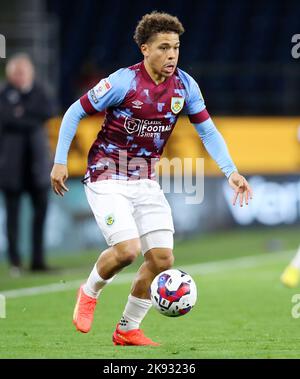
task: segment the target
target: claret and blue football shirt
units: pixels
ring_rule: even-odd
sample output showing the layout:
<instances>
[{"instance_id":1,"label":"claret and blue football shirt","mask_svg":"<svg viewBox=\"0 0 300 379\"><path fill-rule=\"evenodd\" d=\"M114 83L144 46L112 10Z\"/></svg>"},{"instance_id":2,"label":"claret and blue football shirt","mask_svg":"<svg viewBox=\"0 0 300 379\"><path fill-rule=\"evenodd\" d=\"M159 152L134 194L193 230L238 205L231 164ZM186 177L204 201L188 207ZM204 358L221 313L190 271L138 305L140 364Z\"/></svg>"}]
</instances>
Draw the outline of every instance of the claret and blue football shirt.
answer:
<instances>
[{"instance_id":1,"label":"claret and blue football shirt","mask_svg":"<svg viewBox=\"0 0 300 379\"><path fill-rule=\"evenodd\" d=\"M155 162L159 159L181 113L188 115L190 120L194 124L208 151L216 161L227 177L234 171L237 171L229 155L224 140L215 127L206 109L202 95L198 85L192 77L177 67L173 75L160 84L155 83L146 70L143 61L133 66L120 69L101 81L71 106L65 115L62 124L54 163L66 164L68 151L79 121L83 117L105 110L105 118L101 129L89 152L87 175L92 182L103 179L124 179L155 178Z\"/></svg>"}]
</instances>

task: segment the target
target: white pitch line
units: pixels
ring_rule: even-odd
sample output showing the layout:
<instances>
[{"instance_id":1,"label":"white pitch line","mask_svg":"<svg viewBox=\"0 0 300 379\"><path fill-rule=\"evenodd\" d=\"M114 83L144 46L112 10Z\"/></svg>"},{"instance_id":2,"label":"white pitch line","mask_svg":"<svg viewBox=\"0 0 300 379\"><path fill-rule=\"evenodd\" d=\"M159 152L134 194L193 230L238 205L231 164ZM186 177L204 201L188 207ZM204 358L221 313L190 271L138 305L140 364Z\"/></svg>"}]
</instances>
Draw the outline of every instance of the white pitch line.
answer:
<instances>
[{"instance_id":1,"label":"white pitch line","mask_svg":"<svg viewBox=\"0 0 300 379\"><path fill-rule=\"evenodd\" d=\"M203 275L225 271L246 268L262 266L266 264L275 263L286 257L287 263L295 251L291 250L289 251L285 251L273 253L265 253L264 255L256 256L249 256L211 262L188 265L180 267L178 268L192 275ZM28 288L23 288L12 290L8 290L0 293L7 298L16 298L52 293L67 291L76 289L86 280L84 279L66 282L56 283ZM133 280L135 273L120 273L110 285L128 283Z\"/></svg>"}]
</instances>

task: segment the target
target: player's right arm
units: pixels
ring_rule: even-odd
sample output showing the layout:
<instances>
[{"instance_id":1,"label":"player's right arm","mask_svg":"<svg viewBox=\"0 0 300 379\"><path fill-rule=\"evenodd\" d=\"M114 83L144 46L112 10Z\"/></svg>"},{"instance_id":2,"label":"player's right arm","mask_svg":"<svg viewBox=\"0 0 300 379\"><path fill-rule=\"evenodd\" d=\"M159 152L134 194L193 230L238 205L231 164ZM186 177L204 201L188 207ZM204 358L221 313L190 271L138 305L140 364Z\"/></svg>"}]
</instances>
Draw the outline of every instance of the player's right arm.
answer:
<instances>
[{"instance_id":1,"label":"player's right arm","mask_svg":"<svg viewBox=\"0 0 300 379\"><path fill-rule=\"evenodd\" d=\"M79 99L71 105L65 114L63 118L59 134L58 142L55 155L54 164L50 175L51 181L51 185L54 192L58 195L63 196L64 192L68 192L68 188L66 187L65 183L68 177L67 160L68 152L72 141L76 133L77 128L79 123L81 119L87 115L82 106Z\"/></svg>"},{"instance_id":2,"label":"player's right arm","mask_svg":"<svg viewBox=\"0 0 300 379\"><path fill-rule=\"evenodd\" d=\"M71 143L76 133L78 125L81 119L88 115L94 114L103 110L108 107L117 105L121 103L130 87L134 78L134 72L128 69L120 69L107 78L103 79L94 87L78 100L70 106L63 118L60 129L54 162L50 177L53 190L57 195L63 196L68 190L65 184L68 177L67 158Z\"/></svg>"}]
</instances>

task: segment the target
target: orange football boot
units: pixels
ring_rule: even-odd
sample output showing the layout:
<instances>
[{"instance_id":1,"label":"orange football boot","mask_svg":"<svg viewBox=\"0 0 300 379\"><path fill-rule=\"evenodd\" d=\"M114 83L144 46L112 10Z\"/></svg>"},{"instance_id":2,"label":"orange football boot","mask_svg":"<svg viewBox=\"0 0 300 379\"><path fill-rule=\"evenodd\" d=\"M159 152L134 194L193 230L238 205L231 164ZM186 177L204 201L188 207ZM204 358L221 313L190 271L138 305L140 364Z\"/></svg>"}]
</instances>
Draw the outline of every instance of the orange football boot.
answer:
<instances>
[{"instance_id":1,"label":"orange football boot","mask_svg":"<svg viewBox=\"0 0 300 379\"><path fill-rule=\"evenodd\" d=\"M89 296L84 293L82 286L78 290L77 300L74 311L73 316L73 322L77 330L83 333L86 333L90 331L92 324L94 315L94 311L97 303L97 299Z\"/></svg>"},{"instance_id":2,"label":"orange football boot","mask_svg":"<svg viewBox=\"0 0 300 379\"><path fill-rule=\"evenodd\" d=\"M112 338L114 345L130 346L159 346L161 345L157 343L146 337L141 329L135 329L127 331L120 330L119 328L119 324L117 324L117 326Z\"/></svg>"}]
</instances>

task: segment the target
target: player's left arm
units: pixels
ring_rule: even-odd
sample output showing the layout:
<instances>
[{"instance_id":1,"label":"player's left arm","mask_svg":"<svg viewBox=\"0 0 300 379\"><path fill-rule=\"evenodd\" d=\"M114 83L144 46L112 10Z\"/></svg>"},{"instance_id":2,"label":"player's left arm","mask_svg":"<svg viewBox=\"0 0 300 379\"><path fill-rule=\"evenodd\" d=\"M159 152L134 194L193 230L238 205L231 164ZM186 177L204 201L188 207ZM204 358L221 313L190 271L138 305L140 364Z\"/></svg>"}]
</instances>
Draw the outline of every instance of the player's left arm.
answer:
<instances>
[{"instance_id":1,"label":"player's left arm","mask_svg":"<svg viewBox=\"0 0 300 379\"><path fill-rule=\"evenodd\" d=\"M239 206L243 206L244 200L246 205L248 205L249 198L252 199L252 190L248 182L243 176L239 174L237 169L231 157L224 139L220 132L217 129L207 112L208 117L205 121L199 122L195 122L194 125L206 149L212 158L215 160L219 167L228 179L229 184L235 193L233 199L233 204L234 206L239 198Z\"/></svg>"},{"instance_id":2,"label":"player's left arm","mask_svg":"<svg viewBox=\"0 0 300 379\"><path fill-rule=\"evenodd\" d=\"M246 179L241 175L239 173L231 157L224 139L220 132L217 129L206 108L202 94L197 83L189 75L185 74L186 86L188 93L187 100L185 106L185 112L189 117L190 120L194 125L206 149L210 155L215 161L228 180L229 184L235 193L233 199L233 204L234 206L239 198L239 206L243 206L244 200L246 205L248 205L249 198L252 199L252 190Z\"/></svg>"}]
</instances>

